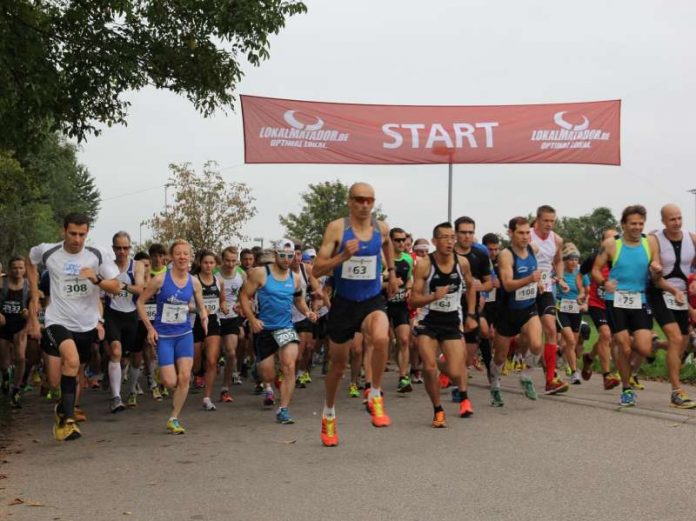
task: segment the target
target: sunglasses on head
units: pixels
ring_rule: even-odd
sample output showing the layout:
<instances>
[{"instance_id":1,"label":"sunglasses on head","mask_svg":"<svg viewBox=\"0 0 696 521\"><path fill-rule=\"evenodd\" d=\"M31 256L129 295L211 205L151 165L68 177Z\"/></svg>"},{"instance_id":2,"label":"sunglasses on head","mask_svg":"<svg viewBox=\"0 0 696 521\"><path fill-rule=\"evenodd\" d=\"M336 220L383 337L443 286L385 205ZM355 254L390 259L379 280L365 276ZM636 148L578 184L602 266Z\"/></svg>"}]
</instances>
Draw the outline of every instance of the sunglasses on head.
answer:
<instances>
[{"instance_id":1,"label":"sunglasses on head","mask_svg":"<svg viewBox=\"0 0 696 521\"><path fill-rule=\"evenodd\" d=\"M375 202L375 198L373 197L357 196L351 196L352 200L359 204L372 204Z\"/></svg>"}]
</instances>

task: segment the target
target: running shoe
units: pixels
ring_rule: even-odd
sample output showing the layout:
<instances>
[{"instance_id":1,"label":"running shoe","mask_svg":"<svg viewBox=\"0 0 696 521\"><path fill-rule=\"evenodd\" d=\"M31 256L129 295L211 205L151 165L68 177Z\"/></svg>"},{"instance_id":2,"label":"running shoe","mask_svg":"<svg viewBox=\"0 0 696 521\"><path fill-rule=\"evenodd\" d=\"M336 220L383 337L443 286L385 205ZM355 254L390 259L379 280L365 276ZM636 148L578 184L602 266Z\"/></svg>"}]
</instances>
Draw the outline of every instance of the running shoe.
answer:
<instances>
[{"instance_id":1,"label":"running shoe","mask_svg":"<svg viewBox=\"0 0 696 521\"><path fill-rule=\"evenodd\" d=\"M167 421L166 427L169 432L176 435L183 434L185 433L185 429L183 427L180 423L178 419L174 418Z\"/></svg>"},{"instance_id":2,"label":"running shoe","mask_svg":"<svg viewBox=\"0 0 696 521\"><path fill-rule=\"evenodd\" d=\"M696 402L690 399L685 391L681 389L679 389L672 391L670 402L671 407L683 409L691 409L696 408Z\"/></svg>"},{"instance_id":3,"label":"running shoe","mask_svg":"<svg viewBox=\"0 0 696 521\"><path fill-rule=\"evenodd\" d=\"M38 386L41 385L41 376L38 370L34 369L31 374L31 381L34 386Z\"/></svg>"},{"instance_id":4,"label":"running shoe","mask_svg":"<svg viewBox=\"0 0 696 521\"><path fill-rule=\"evenodd\" d=\"M457 403L461 403L462 401L462 396L458 387L456 387L451 390L451 396L452 402Z\"/></svg>"},{"instance_id":5,"label":"running shoe","mask_svg":"<svg viewBox=\"0 0 696 521\"><path fill-rule=\"evenodd\" d=\"M160 386L160 391L162 398L166 398L169 397L170 392L168 391L170 390L163 386Z\"/></svg>"},{"instance_id":6,"label":"running shoe","mask_svg":"<svg viewBox=\"0 0 696 521\"><path fill-rule=\"evenodd\" d=\"M137 397L136 393L130 393L127 400L127 407L129 408L133 408L137 407Z\"/></svg>"},{"instance_id":7,"label":"running shoe","mask_svg":"<svg viewBox=\"0 0 696 521\"><path fill-rule=\"evenodd\" d=\"M209 398L204 398L203 403L202 401L202 406L205 411L207 411L211 412L216 410L216 407Z\"/></svg>"},{"instance_id":8,"label":"running shoe","mask_svg":"<svg viewBox=\"0 0 696 521\"><path fill-rule=\"evenodd\" d=\"M73 419L77 422L83 422L87 421L87 416L85 412L77 405L74 408Z\"/></svg>"},{"instance_id":9,"label":"running shoe","mask_svg":"<svg viewBox=\"0 0 696 521\"><path fill-rule=\"evenodd\" d=\"M22 408L21 399L21 393L19 389L14 389L12 393L11 392L10 400L11 406L16 409Z\"/></svg>"},{"instance_id":10,"label":"running shoe","mask_svg":"<svg viewBox=\"0 0 696 521\"><path fill-rule=\"evenodd\" d=\"M410 378L407 376L402 376L399 380L397 388L397 392L401 393L405 393L412 392L412 387Z\"/></svg>"},{"instance_id":11,"label":"running shoe","mask_svg":"<svg viewBox=\"0 0 696 521\"><path fill-rule=\"evenodd\" d=\"M514 371L514 364L511 360L507 359L506 360L501 371L501 375L503 376L507 376L512 372Z\"/></svg>"},{"instance_id":12,"label":"running shoe","mask_svg":"<svg viewBox=\"0 0 696 521\"><path fill-rule=\"evenodd\" d=\"M619 378L615 375L614 374L610 374L608 375L603 377L603 385L605 390L610 390L616 387L621 383Z\"/></svg>"},{"instance_id":13,"label":"running shoe","mask_svg":"<svg viewBox=\"0 0 696 521\"><path fill-rule=\"evenodd\" d=\"M441 388L446 388L450 386L451 382L448 376L442 373L439 374L438 380Z\"/></svg>"},{"instance_id":14,"label":"running shoe","mask_svg":"<svg viewBox=\"0 0 696 521\"><path fill-rule=\"evenodd\" d=\"M525 397L531 400L537 400L538 396L533 382L528 376L520 376L520 384L523 389Z\"/></svg>"},{"instance_id":15,"label":"running shoe","mask_svg":"<svg viewBox=\"0 0 696 521\"><path fill-rule=\"evenodd\" d=\"M583 366L581 374L583 380L587 381L590 380L593 371L592 366L593 361L592 360L588 353L584 353L582 358L583 362Z\"/></svg>"},{"instance_id":16,"label":"running shoe","mask_svg":"<svg viewBox=\"0 0 696 521\"><path fill-rule=\"evenodd\" d=\"M290 415L287 407L281 407L276 414L276 421L281 424L295 424L294 419Z\"/></svg>"},{"instance_id":17,"label":"running shoe","mask_svg":"<svg viewBox=\"0 0 696 521\"><path fill-rule=\"evenodd\" d=\"M465 418L472 416L474 413L472 405L470 399L466 398L461 401L459 407L459 413L460 417Z\"/></svg>"},{"instance_id":18,"label":"running shoe","mask_svg":"<svg viewBox=\"0 0 696 521\"><path fill-rule=\"evenodd\" d=\"M135 387L135 393L138 395L144 395L144 392L141 386L138 382L136 382Z\"/></svg>"},{"instance_id":19,"label":"running shoe","mask_svg":"<svg viewBox=\"0 0 696 521\"><path fill-rule=\"evenodd\" d=\"M632 375L629 381L630 385L633 390L644 390L645 386L639 381L637 375Z\"/></svg>"},{"instance_id":20,"label":"running shoe","mask_svg":"<svg viewBox=\"0 0 696 521\"><path fill-rule=\"evenodd\" d=\"M303 378L305 384L311 384L312 382L312 380L311 375L309 371L305 371L302 375L301 379L302 378Z\"/></svg>"},{"instance_id":21,"label":"running shoe","mask_svg":"<svg viewBox=\"0 0 696 521\"><path fill-rule=\"evenodd\" d=\"M58 441L70 441L75 440L81 437L80 429L74 419L70 418L65 420L65 422L56 422L53 427L53 432L54 438Z\"/></svg>"},{"instance_id":22,"label":"running shoe","mask_svg":"<svg viewBox=\"0 0 696 521\"><path fill-rule=\"evenodd\" d=\"M348 393L350 398L356 398L360 397L360 391L355 383L351 383L349 387Z\"/></svg>"},{"instance_id":23,"label":"running shoe","mask_svg":"<svg viewBox=\"0 0 696 521\"><path fill-rule=\"evenodd\" d=\"M125 410L125 405L124 405L120 396L117 396L112 398L111 404L111 408L110 409L112 414L114 414Z\"/></svg>"},{"instance_id":24,"label":"running shoe","mask_svg":"<svg viewBox=\"0 0 696 521\"><path fill-rule=\"evenodd\" d=\"M570 384L575 385L580 385L582 382L581 376L579 372L577 371L576 371L571 374L570 379Z\"/></svg>"},{"instance_id":25,"label":"running shoe","mask_svg":"<svg viewBox=\"0 0 696 521\"><path fill-rule=\"evenodd\" d=\"M373 426L378 427L386 427L390 425L391 421L384 408L384 400L382 396L378 397L372 398L368 401L371 405L370 409L372 418L372 422Z\"/></svg>"},{"instance_id":26,"label":"running shoe","mask_svg":"<svg viewBox=\"0 0 696 521\"><path fill-rule=\"evenodd\" d=\"M232 396L228 390L222 390L220 394L220 401L222 402L229 403L233 401L233 397Z\"/></svg>"},{"instance_id":27,"label":"running shoe","mask_svg":"<svg viewBox=\"0 0 696 521\"><path fill-rule=\"evenodd\" d=\"M555 377L551 382L546 384L545 389L545 395L554 395L559 393L563 393L568 391L569 387L568 383L561 380Z\"/></svg>"},{"instance_id":28,"label":"running shoe","mask_svg":"<svg viewBox=\"0 0 696 521\"><path fill-rule=\"evenodd\" d=\"M160 390L158 385L153 386L151 389L152 396L155 401L161 402L163 398Z\"/></svg>"},{"instance_id":29,"label":"running shoe","mask_svg":"<svg viewBox=\"0 0 696 521\"><path fill-rule=\"evenodd\" d=\"M306 385L303 378L302 379L302 375L296 377L295 385L296 387L301 389L306 388ZM280 383L276 383L276 388L280 387Z\"/></svg>"},{"instance_id":30,"label":"running shoe","mask_svg":"<svg viewBox=\"0 0 696 521\"><path fill-rule=\"evenodd\" d=\"M233 374L232 379L232 384L235 385L242 385L243 382L242 379L239 374Z\"/></svg>"},{"instance_id":31,"label":"running shoe","mask_svg":"<svg viewBox=\"0 0 696 521\"><path fill-rule=\"evenodd\" d=\"M419 370L413 370L412 372L412 376L411 380L413 384L423 384L423 380L421 371Z\"/></svg>"},{"instance_id":32,"label":"running shoe","mask_svg":"<svg viewBox=\"0 0 696 521\"><path fill-rule=\"evenodd\" d=\"M194 385L195 389L203 389L205 386L205 378L201 376L196 376L194 380Z\"/></svg>"},{"instance_id":33,"label":"running shoe","mask_svg":"<svg viewBox=\"0 0 696 521\"><path fill-rule=\"evenodd\" d=\"M274 393L272 389L267 389L263 391L264 396L263 405L267 407L272 406L274 405L275 401L274 397Z\"/></svg>"},{"instance_id":34,"label":"running shoe","mask_svg":"<svg viewBox=\"0 0 696 521\"><path fill-rule=\"evenodd\" d=\"M331 418L322 417L321 432L321 440L323 445L327 447L337 446L339 442L338 434L336 427L336 421L335 417Z\"/></svg>"},{"instance_id":35,"label":"running shoe","mask_svg":"<svg viewBox=\"0 0 696 521\"><path fill-rule=\"evenodd\" d=\"M494 388L490 390L491 400L491 406L496 407L502 407L504 406L504 402L502 398L501 392L499 388Z\"/></svg>"},{"instance_id":36,"label":"running shoe","mask_svg":"<svg viewBox=\"0 0 696 521\"><path fill-rule=\"evenodd\" d=\"M622 407L632 407L636 405L636 397L635 393L632 389L628 389L623 391L620 397L620 401L619 405Z\"/></svg>"},{"instance_id":37,"label":"running shoe","mask_svg":"<svg viewBox=\"0 0 696 521\"><path fill-rule=\"evenodd\" d=\"M255 384L254 393L256 395L258 395L262 394L264 390L263 385L259 382Z\"/></svg>"},{"instance_id":38,"label":"running shoe","mask_svg":"<svg viewBox=\"0 0 696 521\"><path fill-rule=\"evenodd\" d=\"M431 426L434 428L447 428L446 416L444 410L440 410L436 412L435 411Z\"/></svg>"}]
</instances>

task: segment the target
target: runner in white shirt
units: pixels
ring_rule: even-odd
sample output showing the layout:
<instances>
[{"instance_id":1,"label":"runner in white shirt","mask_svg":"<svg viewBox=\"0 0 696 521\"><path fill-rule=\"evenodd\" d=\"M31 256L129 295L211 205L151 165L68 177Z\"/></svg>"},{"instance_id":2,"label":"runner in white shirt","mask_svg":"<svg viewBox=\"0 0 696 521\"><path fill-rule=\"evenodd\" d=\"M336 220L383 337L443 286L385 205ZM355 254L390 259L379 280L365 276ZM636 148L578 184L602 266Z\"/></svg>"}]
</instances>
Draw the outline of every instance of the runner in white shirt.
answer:
<instances>
[{"instance_id":1,"label":"runner in white shirt","mask_svg":"<svg viewBox=\"0 0 696 521\"><path fill-rule=\"evenodd\" d=\"M243 321L238 301L239 292L246 278L245 272L237 265L238 251L236 247L231 246L224 249L222 253L222 264L218 278L228 306L228 313L219 312L222 341L225 352L225 365L220 398L220 402L232 402L233 398L229 390L231 384L241 385L242 381L237 369L238 363L237 353L240 343L240 337L243 333L242 325Z\"/></svg>"},{"instance_id":2,"label":"runner in white shirt","mask_svg":"<svg viewBox=\"0 0 696 521\"><path fill-rule=\"evenodd\" d=\"M50 275L51 299L45 314L45 327L43 347L48 356L47 375L51 386L57 386L60 373L61 402L55 407L55 424L53 430L55 439L60 441L78 439L81 434L74 418L74 407L77 389L77 373L89 360L91 346L96 337L96 327L99 320L99 288L116 295L122 287L122 283L116 279L120 271L104 250L85 245L90 223L89 218L85 214L71 213L65 217L63 229L64 242L52 244L43 243L32 248L29 256L28 275L31 286L31 296L29 319L29 335L34 338L40 338L40 328L37 316L38 307L38 274L36 266L42 263Z\"/></svg>"}]
</instances>

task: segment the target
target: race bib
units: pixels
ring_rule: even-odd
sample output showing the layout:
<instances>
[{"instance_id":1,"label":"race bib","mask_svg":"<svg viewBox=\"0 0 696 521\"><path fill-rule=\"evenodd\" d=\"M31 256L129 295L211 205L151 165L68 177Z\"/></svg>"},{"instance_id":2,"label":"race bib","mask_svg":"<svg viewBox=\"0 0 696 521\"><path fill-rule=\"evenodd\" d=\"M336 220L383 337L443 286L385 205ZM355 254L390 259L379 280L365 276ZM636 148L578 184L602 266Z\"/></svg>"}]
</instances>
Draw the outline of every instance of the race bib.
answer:
<instances>
[{"instance_id":1,"label":"race bib","mask_svg":"<svg viewBox=\"0 0 696 521\"><path fill-rule=\"evenodd\" d=\"M272 331L272 335L279 347L281 348L290 343L299 342L299 338L294 328L287 328L283 329Z\"/></svg>"},{"instance_id":2,"label":"race bib","mask_svg":"<svg viewBox=\"0 0 696 521\"><path fill-rule=\"evenodd\" d=\"M130 298L130 295L126 289L123 289L119 291L119 293L113 298L117 298L126 300Z\"/></svg>"},{"instance_id":3,"label":"race bib","mask_svg":"<svg viewBox=\"0 0 696 521\"><path fill-rule=\"evenodd\" d=\"M145 309L148 320L153 321L155 320L156 316L157 305L155 304L145 304Z\"/></svg>"},{"instance_id":4,"label":"race bib","mask_svg":"<svg viewBox=\"0 0 696 521\"><path fill-rule=\"evenodd\" d=\"M204 304L206 309L209 314L216 314L219 308L219 297L203 297Z\"/></svg>"},{"instance_id":5,"label":"race bib","mask_svg":"<svg viewBox=\"0 0 696 521\"><path fill-rule=\"evenodd\" d=\"M604 299L605 293L605 289L601 287L598 286L597 289L597 297L600 299Z\"/></svg>"},{"instance_id":6,"label":"race bib","mask_svg":"<svg viewBox=\"0 0 696 521\"><path fill-rule=\"evenodd\" d=\"M578 314L580 311L579 305L577 301L573 299L561 299L560 304L560 311L564 313L574 314Z\"/></svg>"},{"instance_id":7,"label":"race bib","mask_svg":"<svg viewBox=\"0 0 696 521\"><path fill-rule=\"evenodd\" d=\"M377 256L353 256L342 264L342 271L341 276L343 279L354 280L372 280L376 279Z\"/></svg>"},{"instance_id":8,"label":"race bib","mask_svg":"<svg viewBox=\"0 0 696 521\"><path fill-rule=\"evenodd\" d=\"M449 293L444 297L433 302L428 305L429 309L440 312L450 312L457 311L459 306L460 300L458 293Z\"/></svg>"},{"instance_id":9,"label":"race bib","mask_svg":"<svg viewBox=\"0 0 696 521\"><path fill-rule=\"evenodd\" d=\"M684 311L688 310L688 305L685 301L684 304L677 304L675 297L671 294L667 292L663 292L663 297L666 307L671 310L680 311Z\"/></svg>"},{"instance_id":10,"label":"race bib","mask_svg":"<svg viewBox=\"0 0 696 521\"><path fill-rule=\"evenodd\" d=\"M161 321L164 324L182 324L187 322L188 318L188 304L176 304L164 303L163 305Z\"/></svg>"},{"instance_id":11,"label":"race bib","mask_svg":"<svg viewBox=\"0 0 696 521\"><path fill-rule=\"evenodd\" d=\"M495 302L497 297L497 290L498 289L494 288L493 289L489 291L485 298L485 302L490 303Z\"/></svg>"},{"instance_id":12,"label":"race bib","mask_svg":"<svg viewBox=\"0 0 696 521\"><path fill-rule=\"evenodd\" d=\"M525 301L537 298L538 285L535 281L527 285L520 288L515 291L515 301Z\"/></svg>"},{"instance_id":13,"label":"race bib","mask_svg":"<svg viewBox=\"0 0 696 521\"><path fill-rule=\"evenodd\" d=\"M642 300L640 292L633 292L617 290L614 295L614 307L618 308L629 309L641 309L642 305Z\"/></svg>"},{"instance_id":14,"label":"race bib","mask_svg":"<svg viewBox=\"0 0 696 521\"><path fill-rule=\"evenodd\" d=\"M22 308L20 302L16 301L6 301L3 303L2 312L5 315L17 315L21 313Z\"/></svg>"},{"instance_id":15,"label":"race bib","mask_svg":"<svg viewBox=\"0 0 696 521\"><path fill-rule=\"evenodd\" d=\"M540 280L541 284L545 291L548 291L551 286L551 282L552 280L550 271L540 271L541 278Z\"/></svg>"},{"instance_id":16,"label":"race bib","mask_svg":"<svg viewBox=\"0 0 696 521\"><path fill-rule=\"evenodd\" d=\"M397 292L393 297L389 299L389 302L396 303L402 302L405 301L406 295L406 291L408 291L404 288L400 288Z\"/></svg>"},{"instance_id":17,"label":"race bib","mask_svg":"<svg viewBox=\"0 0 696 521\"><path fill-rule=\"evenodd\" d=\"M60 280L59 287L59 292L62 298L68 300L80 299L88 296L93 285L86 279L75 277L65 277Z\"/></svg>"}]
</instances>

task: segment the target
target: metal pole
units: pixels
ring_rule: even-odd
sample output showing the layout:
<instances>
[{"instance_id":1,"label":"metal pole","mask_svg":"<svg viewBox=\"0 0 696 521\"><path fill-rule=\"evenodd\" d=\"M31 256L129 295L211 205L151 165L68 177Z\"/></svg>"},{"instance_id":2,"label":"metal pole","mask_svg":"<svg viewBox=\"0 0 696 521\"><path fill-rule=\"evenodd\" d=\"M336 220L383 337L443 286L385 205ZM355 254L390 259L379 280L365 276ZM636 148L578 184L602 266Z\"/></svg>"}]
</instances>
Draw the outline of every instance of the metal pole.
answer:
<instances>
[{"instance_id":1,"label":"metal pole","mask_svg":"<svg viewBox=\"0 0 696 521\"><path fill-rule=\"evenodd\" d=\"M450 157L450 161L448 166L449 173L448 171L449 176L448 183L448 217L447 219L451 224L452 220L452 196L453 174L453 165Z\"/></svg>"},{"instance_id":2,"label":"metal pole","mask_svg":"<svg viewBox=\"0 0 696 521\"><path fill-rule=\"evenodd\" d=\"M692 194L693 194L695 198L694 203L694 215L695 219L694 224L694 228L696 231L696 187L695 189L691 189L687 191Z\"/></svg>"}]
</instances>

